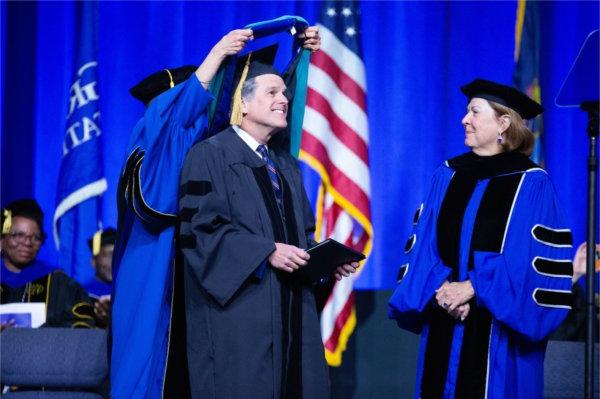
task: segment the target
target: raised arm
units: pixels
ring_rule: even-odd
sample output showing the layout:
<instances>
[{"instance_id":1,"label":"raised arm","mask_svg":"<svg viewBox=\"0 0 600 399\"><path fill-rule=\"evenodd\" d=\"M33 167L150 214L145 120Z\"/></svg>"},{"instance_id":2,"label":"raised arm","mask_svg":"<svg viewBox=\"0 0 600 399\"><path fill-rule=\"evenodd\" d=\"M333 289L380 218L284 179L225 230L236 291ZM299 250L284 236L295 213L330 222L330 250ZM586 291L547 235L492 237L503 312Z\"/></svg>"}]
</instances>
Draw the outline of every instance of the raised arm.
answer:
<instances>
[{"instance_id":1,"label":"raised arm","mask_svg":"<svg viewBox=\"0 0 600 399\"><path fill-rule=\"evenodd\" d=\"M303 32L298 35L299 39L303 40L303 47L307 49L311 50L311 52L315 52L319 50L321 45L321 40L317 26L310 26Z\"/></svg>"},{"instance_id":2,"label":"raised arm","mask_svg":"<svg viewBox=\"0 0 600 399\"><path fill-rule=\"evenodd\" d=\"M249 29L237 29L231 31L227 34L212 48L207 56L195 72L196 76L206 90L218 70L221 64L227 56L233 55L239 53L253 37L252 31Z\"/></svg>"}]
</instances>

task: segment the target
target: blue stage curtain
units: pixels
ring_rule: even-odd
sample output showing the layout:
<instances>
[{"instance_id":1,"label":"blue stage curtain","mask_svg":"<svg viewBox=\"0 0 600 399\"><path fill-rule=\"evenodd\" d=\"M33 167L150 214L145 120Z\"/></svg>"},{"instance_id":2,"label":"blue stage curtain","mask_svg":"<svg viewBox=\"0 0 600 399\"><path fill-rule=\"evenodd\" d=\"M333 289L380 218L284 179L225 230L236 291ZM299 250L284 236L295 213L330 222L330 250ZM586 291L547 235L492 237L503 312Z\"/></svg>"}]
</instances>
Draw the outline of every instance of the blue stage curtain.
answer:
<instances>
[{"instance_id":1,"label":"blue stage curtain","mask_svg":"<svg viewBox=\"0 0 600 399\"><path fill-rule=\"evenodd\" d=\"M372 217L375 233L373 252L357 285L361 288L388 288L394 285L400 254L409 231L413 212L423 199L434 168L445 159L465 151L463 130L460 122L467 103L457 87L478 76L511 84L517 2L366 2L362 3L362 42L367 79L372 195ZM299 14L313 24L320 9L320 2L245 2L101 2L99 9L98 75L104 146L104 164L108 186L103 203L104 226L116 224L115 189L129 134L144 107L128 94L128 89L147 74L166 67L199 63L216 41L231 29L285 14ZM65 2L2 2L2 204L19 197L34 196L46 211L45 227L50 230L67 112L67 99L73 64L73 4ZM576 244L584 240L587 137L585 133L586 116L576 109L559 109L553 104L558 89L587 34L599 26L599 2L540 2L541 32L540 83L546 112L544 118L545 162L573 231ZM45 261L57 263L58 257L49 241L40 254Z\"/></svg>"}]
</instances>

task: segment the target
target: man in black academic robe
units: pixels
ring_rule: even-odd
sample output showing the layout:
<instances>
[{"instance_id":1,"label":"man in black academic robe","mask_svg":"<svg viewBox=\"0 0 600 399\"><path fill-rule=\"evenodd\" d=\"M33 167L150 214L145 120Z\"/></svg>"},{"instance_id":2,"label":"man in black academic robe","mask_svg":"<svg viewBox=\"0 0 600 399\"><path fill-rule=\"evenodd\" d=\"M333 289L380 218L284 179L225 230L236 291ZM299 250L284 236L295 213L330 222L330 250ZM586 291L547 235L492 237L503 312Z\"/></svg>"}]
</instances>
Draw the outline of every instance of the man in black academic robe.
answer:
<instances>
[{"instance_id":1,"label":"man in black academic robe","mask_svg":"<svg viewBox=\"0 0 600 399\"><path fill-rule=\"evenodd\" d=\"M275 69L259 62L251 62L248 68L245 82L241 82L240 120L232 122L232 126L208 139L193 146L186 159L181 177L180 196L180 244L184 257L188 360L192 397L200 398L329 398L329 384L314 295L311 286L298 272L306 263L309 255L302 249L308 247L311 233L314 229L314 220L296 160L284 149L274 144L273 136L287 126L286 118L288 102L285 84ZM338 267L338 272L346 275L358 265L354 264Z\"/></svg>"}]
</instances>

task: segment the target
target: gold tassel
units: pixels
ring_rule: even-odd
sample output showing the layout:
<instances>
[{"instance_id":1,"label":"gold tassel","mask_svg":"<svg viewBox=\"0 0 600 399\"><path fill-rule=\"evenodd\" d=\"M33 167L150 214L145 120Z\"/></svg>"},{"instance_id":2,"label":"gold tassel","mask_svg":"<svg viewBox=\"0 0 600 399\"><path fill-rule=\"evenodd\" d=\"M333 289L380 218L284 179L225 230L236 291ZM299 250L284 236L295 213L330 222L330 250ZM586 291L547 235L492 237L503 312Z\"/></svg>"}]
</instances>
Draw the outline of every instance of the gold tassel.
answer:
<instances>
[{"instance_id":1,"label":"gold tassel","mask_svg":"<svg viewBox=\"0 0 600 399\"><path fill-rule=\"evenodd\" d=\"M169 70L170 69L164 69L167 73L169 77L170 82L169 83L170 88L173 88L175 86L172 74L171 73Z\"/></svg>"},{"instance_id":2,"label":"gold tassel","mask_svg":"<svg viewBox=\"0 0 600 399\"><path fill-rule=\"evenodd\" d=\"M8 209L4 209L3 213L4 215L4 220L2 226L2 234L8 234L12 225L12 211Z\"/></svg>"},{"instance_id":3,"label":"gold tassel","mask_svg":"<svg viewBox=\"0 0 600 399\"><path fill-rule=\"evenodd\" d=\"M94 235L92 239L92 252L93 256L95 256L99 255L101 248L101 240L103 229L99 229Z\"/></svg>"},{"instance_id":4,"label":"gold tassel","mask_svg":"<svg viewBox=\"0 0 600 399\"><path fill-rule=\"evenodd\" d=\"M246 79L249 69L250 60L252 53L250 53L247 58L238 84L235 90L234 95L232 101L231 112L230 125L240 125L242 120L243 114L241 108L241 95L242 87Z\"/></svg>"}]
</instances>

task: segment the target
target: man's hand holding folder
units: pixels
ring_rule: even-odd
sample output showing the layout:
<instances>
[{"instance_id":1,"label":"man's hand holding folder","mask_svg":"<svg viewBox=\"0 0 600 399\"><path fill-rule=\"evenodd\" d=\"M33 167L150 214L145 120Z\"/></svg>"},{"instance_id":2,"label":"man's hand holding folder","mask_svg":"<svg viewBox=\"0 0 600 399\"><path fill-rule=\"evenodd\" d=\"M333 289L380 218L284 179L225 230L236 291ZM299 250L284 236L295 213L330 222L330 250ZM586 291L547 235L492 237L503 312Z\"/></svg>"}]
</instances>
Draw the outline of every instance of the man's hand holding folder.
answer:
<instances>
[{"instance_id":1,"label":"man's hand holding folder","mask_svg":"<svg viewBox=\"0 0 600 399\"><path fill-rule=\"evenodd\" d=\"M328 239L304 251L294 246L280 243L276 243L276 250L269 256L269 262L274 268L291 273L297 271L308 279L313 282L317 282L332 275L339 281L343 277L347 277L356 272L359 266L359 262L365 258L364 254L344 245L333 239Z\"/></svg>"}]
</instances>

